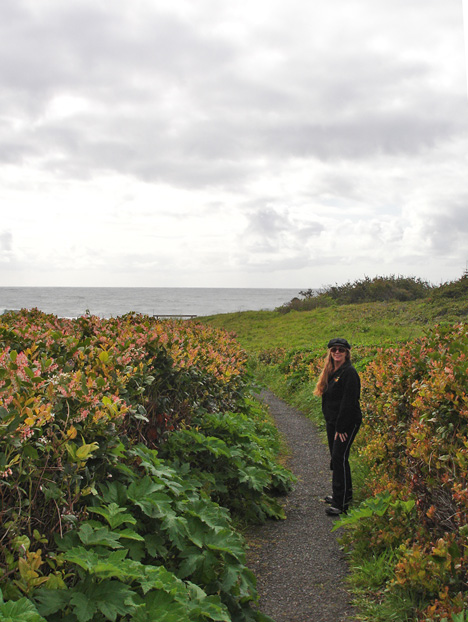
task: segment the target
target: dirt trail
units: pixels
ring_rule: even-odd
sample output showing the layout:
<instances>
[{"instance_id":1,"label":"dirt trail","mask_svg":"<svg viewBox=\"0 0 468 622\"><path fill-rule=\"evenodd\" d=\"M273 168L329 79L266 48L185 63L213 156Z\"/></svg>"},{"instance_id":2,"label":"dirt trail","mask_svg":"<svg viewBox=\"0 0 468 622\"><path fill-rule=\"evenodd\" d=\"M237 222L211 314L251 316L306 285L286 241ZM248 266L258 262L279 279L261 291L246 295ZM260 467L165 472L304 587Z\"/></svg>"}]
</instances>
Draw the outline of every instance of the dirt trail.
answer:
<instances>
[{"instance_id":1,"label":"dirt trail","mask_svg":"<svg viewBox=\"0 0 468 622\"><path fill-rule=\"evenodd\" d=\"M257 576L260 599L260 610L279 622L350 622L356 619L345 584L347 569L343 556L337 543L337 534L330 532L335 520L325 514L324 496L331 493L331 478L328 449L323 443L312 421L268 391L262 391L261 398L269 407L277 426L290 448L291 456L289 467L299 479L294 490L287 498L285 505L287 521L271 521L250 531L251 549L249 553L249 565Z\"/></svg>"}]
</instances>

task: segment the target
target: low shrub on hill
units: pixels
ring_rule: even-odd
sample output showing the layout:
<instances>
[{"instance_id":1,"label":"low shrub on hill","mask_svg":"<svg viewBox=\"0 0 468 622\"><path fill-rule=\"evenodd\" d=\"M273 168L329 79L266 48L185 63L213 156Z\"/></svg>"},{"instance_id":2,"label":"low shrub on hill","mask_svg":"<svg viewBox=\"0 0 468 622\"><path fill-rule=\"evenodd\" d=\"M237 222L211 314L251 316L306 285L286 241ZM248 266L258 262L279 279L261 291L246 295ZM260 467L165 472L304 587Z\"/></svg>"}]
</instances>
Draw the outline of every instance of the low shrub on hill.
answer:
<instances>
[{"instance_id":1,"label":"low shrub on hill","mask_svg":"<svg viewBox=\"0 0 468 622\"><path fill-rule=\"evenodd\" d=\"M299 292L299 297L294 298L277 309L282 314L292 311L306 311L333 306L379 302L403 302L419 300L429 298L434 301L447 299L458 300L468 297L468 272L465 272L460 279L437 286L433 286L428 282L416 277L390 276L379 276L372 279L368 277L340 285L336 284L327 286L319 290L310 289Z\"/></svg>"},{"instance_id":2,"label":"low shrub on hill","mask_svg":"<svg viewBox=\"0 0 468 622\"><path fill-rule=\"evenodd\" d=\"M468 270L463 275L459 280L443 284L433 289L431 293L431 298L435 300L440 299L446 299L453 300L468 297Z\"/></svg>"},{"instance_id":3,"label":"low shrub on hill","mask_svg":"<svg viewBox=\"0 0 468 622\"><path fill-rule=\"evenodd\" d=\"M340 285L336 284L328 286L317 291L311 289L299 292L303 299L296 298L279 308L278 311L286 313L292 310L303 311L334 305L344 305L371 302L408 301L425 298L431 289L431 285L427 282L415 277L393 276L379 276L372 279L368 277Z\"/></svg>"}]
</instances>

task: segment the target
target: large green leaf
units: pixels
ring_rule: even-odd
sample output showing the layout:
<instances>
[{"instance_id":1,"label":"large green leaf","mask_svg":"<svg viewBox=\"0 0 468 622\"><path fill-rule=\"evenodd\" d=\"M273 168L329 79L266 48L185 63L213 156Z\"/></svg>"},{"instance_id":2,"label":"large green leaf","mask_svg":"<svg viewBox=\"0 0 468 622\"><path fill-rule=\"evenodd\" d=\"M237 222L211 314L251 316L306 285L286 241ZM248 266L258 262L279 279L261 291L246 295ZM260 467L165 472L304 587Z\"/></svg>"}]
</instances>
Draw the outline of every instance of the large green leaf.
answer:
<instances>
[{"instance_id":1,"label":"large green leaf","mask_svg":"<svg viewBox=\"0 0 468 622\"><path fill-rule=\"evenodd\" d=\"M62 612L68 605L72 594L70 590L64 589L53 590L45 588L38 589L34 596L40 614L46 617L57 612Z\"/></svg>"},{"instance_id":2,"label":"large green leaf","mask_svg":"<svg viewBox=\"0 0 468 622\"><path fill-rule=\"evenodd\" d=\"M120 507L114 502L106 506L89 507L88 512L96 513L104 517L109 524L111 529L115 529L121 525L126 523L134 525L136 524L136 519L129 513L128 513L124 507Z\"/></svg>"},{"instance_id":3,"label":"large green leaf","mask_svg":"<svg viewBox=\"0 0 468 622\"><path fill-rule=\"evenodd\" d=\"M167 554L167 548L165 544L165 539L161 533L156 533L154 534L146 534L144 538L147 552L152 558L165 557Z\"/></svg>"},{"instance_id":4,"label":"large green leaf","mask_svg":"<svg viewBox=\"0 0 468 622\"><path fill-rule=\"evenodd\" d=\"M95 550L91 551L87 550L82 547L75 547L64 553L63 558L66 560L79 566L85 570L91 575L95 575L100 578L116 578L125 581L130 578L133 579L140 579L143 575L144 566L139 562L126 558L127 554L127 550L120 550L98 554Z\"/></svg>"},{"instance_id":5,"label":"large green leaf","mask_svg":"<svg viewBox=\"0 0 468 622\"><path fill-rule=\"evenodd\" d=\"M197 439L202 442L203 448L207 450L214 455L217 456L224 455L222 456L230 457L231 453L230 449L224 440L215 437L209 436L197 435L201 438Z\"/></svg>"},{"instance_id":6,"label":"large green leaf","mask_svg":"<svg viewBox=\"0 0 468 622\"><path fill-rule=\"evenodd\" d=\"M128 498L135 503L149 518L163 518L171 513L172 500L170 496L164 492L160 492L161 486L153 483L150 477L146 477L141 480L131 484L128 489Z\"/></svg>"},{"instance_id":7,"label":"large green leaf","mask_svg":"<svg viewBox=\"0 0 468 622\"><path fill-rule=\"evenodd\" d=\"M184 583L171 572L162 566L144 566L142 574L139 580L142 589L145 594L154 589L162 590L170 594L175 595L178 593L185 593L186 587Z\"/></svg>"},{"instance_id":8,"label":"large green leaf","mask_svg":"<svg viewBox=\"0 0 468 622\"><path fill-rule=\"evenodd\" d=\"M224 508L212 503L207 503L205 499L199 498L193 501L187 509L187 513L188 513L197 517L214 531L218 531L226 527L229 521L229 512Z\"/></svg>"},{"instance_id":9,"label":"large green leaf","mask_svg":"<svg viewBox=\"0 0 468 622\"><path fill-rule=\"evenodd\" d=\"M94 568L99 561L99 555L94 551L87 550L83 547L74 547L64 553L63 558L68 561L74 563L79 566L85 570L90 571Z\"/></svg>"},{"instance_id":10,"label":"large green leaf","mask_svg":"<svg viewBox=\"0 0 468 622\"><path fill-rule=\"evenodd\" d=\"M218 597L207 597L193 610L192 614L194 617L197 613L203 619L211 620L217 622L231 622L231 617L226 607L220 603Z\"/></svg>"},{"instance_id":11,"label":"large green leaf","mask_svg":"<svg viewBox=\"0 0 468 622\"><path fill-rule=\"evenodd\" d=\"M231 555L240 561L245 561L245 552L240 537L229 529L224 529L215 533L211 533L206 539L206 545L209 549L225 553Z\"/></svg>"},{"instance_id":12,"label":"large green leaf","mask_svg":"<svg viewBox=\"0 0 468 622\"><path fill-rule=\"evenodd\" d=\"M132 618L132 622L185 622L195 618L190 618L188 603L182 603L175 601L171 595L161 591L153 591L145 597L144 605L138 608Z\"/></svg>"},{"instance_id":13,"label":"large green leaf","mask_svg":"<svg viewBox=\"0 0 468 622\"><path fill-rule=\"evenodd\" d=\"M239 567L236 563L236 565L227 565L222 576L222 580L221 584L222 588L225 592L230 592L234 585L238 582L239 576Z\"/></svg>"},{"instance_id":14,"label":"large green leaf","mask_svg":"<svg viewBox=\"0 0 468 622\"><path fill-rule=\"evenodd\" d=\"M34 604L26 598L21 598L16 601L10 601L4 602L4 601L0 590L0 620L3 622L46 622L44 618L39 614Z\"/></svg>"},{"instance_id":15,"label":"large green leaf","mask_svg":"<svg viewBox=\"0 0 468 622\"><path fill-rule=\"evenodd\" d=\"M70 604L74 607L74 613L80 622L89 622L98 610L102 613L106 619L115 622L118 615L124 615L132 613L135 608L133 601L135 593L130 587L118 581L112 580L105 580L98 584L90 582L80 584L72 590L73 594L70 600Z\"/></svg>"},{"instance_id":16,"label":"large green leaf","mask_svg":"<svg viewBox=\"0 0 468 622\"><path fill-rule=\"evenodd\" d=\"M102 495L102 500L106 503L114 503L121 507L125 507L128 497L127 491L128 489L127 485L119 481L114 481L112 482L107 482L103 485L99 487ZM134 471L130 470L131 475L135 477ZM119 464L116 466L120 466L120 462Z\"/></svg>"},{"instance_id":17,"label":"large green leaf","mask_svg":"<svg viewBox=\"0 0 468 622\"><path fill-rule=\"evenodd\" d=\"M106 527L92 527L89 522L81 525L78 531L78 534L82 543L86 545L100 545L115 549L122 548L122 545L119 541L119 537L117 533L111 531Z\"/></svg>"},{"instance_id":18,"label":"large green leaf","mask_svg":"<svg viewBox=\"0 0 468 622\"><path fill-rule=\"evenodd\" d=\"M87 622L93 618L98 609L96 601L92 598L90 599L88 595L81 592L71 594L70 602L74 609L74 612L79 622Z\"/></svg>"},{"instance_id":19,"label":"large green leaf","mask_svg":"<svg viewBox=\"0 0 468 622\"><path fill-rule=\"evenodd\" d=\"M260 469L255 466L247 466L239 470L239 481L243 483L247 483L249 487L257 491L261 491L266 488L269 484L271 479L269 473L264 470L265 469Z\"/></svg>"},{"instance_id":20,"label":"large green leaf","mask_svg":"<svg viewBox=\"0 0 468 622\"><path fill-rule=\"evenodd\" d=\"M120 540L121 539L125 539L129 540L140 541L140 542L144 541L144 537L135 531L131 529L124 529L117 532L116 532Z\"/></svg>"},{"instance_id":21,"label":"large green leaf","mask_svg":"<svg viewBox=\"0 0 468 622\"><path fill-rule=\"evenodd\" d=\"M169 490L177 496L181 495L186 488L186 483L180 480L180 475L171 467L164 462L157 458L157 452L141 445L130 452L130 454L138 456L141 461L141 466L150 474L159 481L160 489L164 488Z\"/></svg>"},{"instance_id":22,"label":"large green leaf","mask_svg":"<svg viewBox=\"0 0 468 622\"><path fill-rule=\"evenodd\" d=\"M129 580L140 580L144 573L145 566L139 562L131 559L123 558L122 551L115 551L110 554L102 557L92 570L90 574L94 574L100 578L116 578L126 582Z\"/></svg>"},{"instance_id":23,"label":"large green leaf","mask_svg":"<svg viewBox=\"0 0 468 622\"><path fill-rule=\"evenodd\" d=\"M203 567L207 556L205 552L201 552L200 549L193 547L186 547L183 552L183 560L178 569L177 573L180 578L184 578L192 576L195 573L200 571Z\"/></svg>"},{"instance_id":24,"label":"large green leaf","mask_svg":"<svg viewBox=\"0 0 468 622\"><path fill-rule=\"evenodd\" d=\"M202 522L198 516L188 515L186 521L187 527L186 532L188 537L190 541L200 548L203 548L204 544L204 538L207 531L207 526L204 524Z\"/></svg>"},{"instance_id":25,"label":"large green leaf","mask_svg":"<svg viewBox=\"0 0 468 622\"><path fill-rule=\"evenodd\" d=\"M148 476L142 478L135 481L129 486L127 490L128 498L135 502L140 500L151 495L155 492L160 491L163 486L152 478Z\"/></svg>"},{"instance_id":26,"label":"large green leaf","mask_svg":"<svg viewBox=\"0 0 468 622\"><path fill-rule=\"evenodd\" d=\"M171 511L170 513L168 512L161 525L161 529L168 533L169 538L179 549L183 549L186 543L187 531L187 522L184 517L176 515L176 513Z\"/></svg>"}]
</instances>

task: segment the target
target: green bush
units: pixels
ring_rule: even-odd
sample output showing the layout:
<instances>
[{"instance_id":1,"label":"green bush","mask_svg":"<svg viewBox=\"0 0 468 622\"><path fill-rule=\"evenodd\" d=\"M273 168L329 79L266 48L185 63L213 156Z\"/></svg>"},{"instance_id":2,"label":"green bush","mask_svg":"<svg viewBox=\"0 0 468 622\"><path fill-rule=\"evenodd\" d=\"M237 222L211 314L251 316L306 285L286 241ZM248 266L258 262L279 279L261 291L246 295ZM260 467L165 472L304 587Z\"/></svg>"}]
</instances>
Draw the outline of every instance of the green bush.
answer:
<instances>
[{"instance_id":1,"label":"green bush","mask_svg":"<svg viewBox=\"0 0 468 622\"><path fill-rule=\"evenodd\" d=\"M431 296L434 300L441 299L448 299L453 300L462 298L466 299L468 296L468 270L463 275L459 280L443 284L433 289Z\"/></svg>"},{"instance_id":2,"label":"green bush","mask_svg":"<svg viewBox=\"0 0 468 622\"><path fill-rule=\"evenodd\" d=\"M284 511L277 497L286 493L291 487L292 478L291 473L277 463L277 455L280 449L277 430L272 425L253 416L252 409L248 415L239 413L225 413L221 415L204 414L197 417L193 422L191 429L179 430L173 433L161 448L161 454L177 468L197 478L213 500L249 521L262 522L267 518L284 518Z\"/></svg>"},{"instance_id":3,"label":"green bush","mask_svg":"<svg viewBox=\"0 0 468 622\"><path fill-rule=\"evenodd\" d=\"M372 279L368 277L340 285L330 285L318 290L309 289L299 292L300 298L296 297L276 310L283 315L292 311L307 311L339 305L359 304L371 302L389 302L396 301L405 302L425 299L429 297L434 301L448 299L453 300L466 299L468 292L468 271L465 272L460 279L435 286L419 278L399 276L379 276Z\"/></svg>"},{"instance_id":4,"label":"green bush","mask_svg":"<svg viewBox=\"0 0 468 622\"><path fill-rule=\"evenodd\" d=\"M57 537L57 550L44 564L40 549L29 555L30 545L25 542L21 578L23 582L36 579L30 586L29 600L19 597L25 586L16 581L4 591L4 596L13 600L1 605L0 610L6 615L9 610L13 620L44 620L48 622L153 621L179 622L183 620L197 621L244 622L269 619L250 608L256 597L255 578L246 565L243 539L233 528L228 510L211 501L198 480L180 473L157 457L156 452L141 445L129 451L121 450L122 463L113 467L108 475L108 481L100 485L87 508L87 518L67 533ZM41 587L39 581L48 574L47 587Z\"/></svg>"},{"instance_id":5,"label":"green bush","mask_svg":"<svg viewBox=\"0 0 468 622\"><path fill-rule=\"evenodd\" d=\"M278 309L282 313L286 313L292 310L301 311L309 311L313 309L338 305L358 304L368 302L408 301L425 298L433 287L427 282L415 277L393 276L379 276L372 279L368 277L341 285L336 284L328 286L317 291L311 289L300 292L304 299L295 298Z\"/></svg>"}]
</instances>

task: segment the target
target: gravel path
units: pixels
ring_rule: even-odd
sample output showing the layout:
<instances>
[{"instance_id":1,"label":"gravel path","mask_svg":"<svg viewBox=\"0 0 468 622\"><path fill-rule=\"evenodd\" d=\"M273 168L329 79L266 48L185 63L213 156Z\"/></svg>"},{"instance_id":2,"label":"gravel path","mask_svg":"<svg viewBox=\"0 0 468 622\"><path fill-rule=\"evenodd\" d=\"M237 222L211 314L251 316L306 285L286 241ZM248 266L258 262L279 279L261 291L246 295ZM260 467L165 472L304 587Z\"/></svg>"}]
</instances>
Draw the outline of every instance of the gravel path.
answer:
<instances>
[{"instance_id":1,"label":"gravel path","mask_svg":"<svg viewBox=\"0 0 468 622\"><path fill-rule=\"evenodd\" d=\"M262 391L261 398L269 407L278 428L289 446L291 454L289 467L298 478L297 485L285 500L286 521L270 521L249 531L249 565L257 577L257 585L260 596L259 609L277 622L339 622L355 620L355 612L350 604L350 597L345 588L346 564L337 542L337 532L330 533L335 520L325 514L324 496L331 493L331 474L329 468L329 454L312 421L268 391Z\"/></svg>"}]
</instances>

